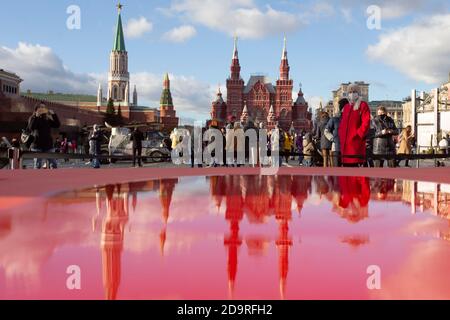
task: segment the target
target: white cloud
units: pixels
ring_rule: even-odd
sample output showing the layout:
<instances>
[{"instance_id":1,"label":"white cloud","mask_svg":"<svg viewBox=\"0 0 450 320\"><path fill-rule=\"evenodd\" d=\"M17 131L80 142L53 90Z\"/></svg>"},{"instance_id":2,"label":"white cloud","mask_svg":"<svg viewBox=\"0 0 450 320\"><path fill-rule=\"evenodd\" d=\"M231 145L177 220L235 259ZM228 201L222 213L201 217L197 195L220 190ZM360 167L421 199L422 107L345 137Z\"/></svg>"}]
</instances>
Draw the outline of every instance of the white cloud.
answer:
<instances>
[{"instance_id":1,"label":"white cloud","mask_svg":"<svg viewBox=\"0 0 450 320\"><path fill-rule=\"evenodd\" d=\"M214 0L174 0L170 8L173 13L178 14L192 22L197 23L217 31L223 32L231 36L236 35L243 38L261 38L268 35L291 32L299 28L302 24L300 17L291 13L277 10L268 5L263 9L259 8L252 0L224 0L220 1Z\"/></svg>"},{"instance_id":2,"label":"white cloud","mask_svg":"<svg viewBox=\"0 0 450 320\"><path fill-rule=\"evenodd\" d=\"M438 84L446 80L450 67L450 24L450 14L445 15L436 15L402 28L390 31L380 36L378 43L368 47L367 54L371 59L378 60L390 65L411 78L418 81L423 81L430 84Z\"/></svg>"},{"instance_id":3,"label":"white cloud","mask_svg":"<svg viewBox=\"0 0 450 320\"><path fill-rule=\"evenodd\" d=\"M193 26L189 25L185 25L178 27L171 30L164 34L163 38L168 41L178 43L186 42L197 34L196 30Z\"/></svg>"},{"instance_id":4,"label":"white cloud","mask_svg":"<svg viewBox=\"0 0 450 320\"><path fill-rule=\"evenodd\" d=\"M128 21L125 27L124 32L126 37L129 38L138 38L142 37L145 33L151 32L153 28L153 24L144 17L141 17L137 19L133 18L129 20Z\"/></svg>"},{"instance_id":5,"label":"white cloud","mask_svg":"<svg viewBox=\"0 0 450 320\"><path fill-rule=\"evenodd\" d=\"M5 69L9 70L16 73L24 79L22 88L45 92L49 90L74 93L89 92L96 92L91 90L96 88L97 76L88 74L78 74L71 71L64 65L62 60L48 47L20 42L17 48L0 47L0 66Z\"/></svg>"}]
</instances>

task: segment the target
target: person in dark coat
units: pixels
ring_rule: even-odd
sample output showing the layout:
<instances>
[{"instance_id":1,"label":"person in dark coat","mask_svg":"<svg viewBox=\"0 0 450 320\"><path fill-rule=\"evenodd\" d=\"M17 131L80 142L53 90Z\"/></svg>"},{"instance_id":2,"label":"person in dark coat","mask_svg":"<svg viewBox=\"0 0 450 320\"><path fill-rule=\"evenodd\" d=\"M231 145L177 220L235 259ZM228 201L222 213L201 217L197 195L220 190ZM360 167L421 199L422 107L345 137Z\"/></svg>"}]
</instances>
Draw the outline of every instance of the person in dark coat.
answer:
<instances>
[{"instance_id":1,"label":"person in dark coat","mask_svg":"<svg viewBox=\"0 0 450 320\"><path fill-rule=\"evenodd\" d=\"M378 116L374 118L373 123L375 131L375 134L373 142L373 155L396 155L395 143L393 139L394 136L398 135L398 130L395 124L393 119L387 115L385 107L380 106L377 111ZM383 167L384 159L378 159L374 161L376 167ZM391 158L393 159L388 159L388 167L395 167L395 159Z\"/></svg>"},{"instance_id":2,"label":"person in dark coat","mask_svg":"<svg viewBox=\"0 0 450 320\"><path fill-rule=\"evenodd\" d=\"M142 132L140 131L138 127L135 127L132 133L131 134L130 140L132 141L133 155L133 167L136 166L136 159L137 157L139 167L142 167L142 161L141 156L142 158L142 141L144 140L144 136Z\"/></svg>"},{"instance_id":3,"label":"person in dark coat","mask_svg":"<svg viewBox=\"0 0 450 320\"><path fill-rule=\"evenodd\" d=\"M94 125L93 130L89 136L89 142L90 148L89 152L93 157L92 166L96 169L100 168L100 162L97 156L101 154L101 134L102 134L99 126L98 125Z\"/></svg>"},{"instance_id":4,"label":"person in dark coat","mask_svg":"<svg viewBox=\"0 0 450 320\"><path fill-rule=\"evenodd\" d=\"M320 119L315 129L314 138L319 141L320 141L320 148L322 153L323 161L323 166L326 167L330 167L330 152L332 148L332 142L329 141L326 137L324 133L326 127L330 119L330 118L327 112L322 112L320 115Z\"/></svg>"},{"instance_id":5,"label":"person in dark coat","mask_svg":"<svg viewBox=\"0 0 450 320\"><path fill-rule=\"evenodd\" d=\"M54 148L51 129L54 128L56 129L60 127L60 122L58 117L52 110L48 110L45 104L42 103L35 107L35 111L28 121L28 129L34 137L34 141L31 145L31 152L54 153ZM34 158L34 168L39 170L42 166L42 159ZM49 165L50 163L50 168L55 169L57 168L57 163L55 159L48 159Z\"/></svg>"},{"instance_id":6,"label":"person in dark coat","mask_svg":"<svg viewBox=\"0 0 450 320\"><path fill-rule=\"evenodd\" d=\"M373 143L375 135L375 128L374 123L372 118L370 122L370 127L366 136L366 162L363 167L368 167L372 168L376 165L374 165L373 154Z\"/></svg>"},{"instance_id":7,"label":"person in dark coat","mask_svg":"<svg viewBox=\"0 0 450 320\"><path fill-rule=\"evenodd\" d=\"M331 154L331 167L341 167L341 162L340 151L341 149L339 135L339 127L341 120L341 113L343 109L349 102L345 97L339 101L339 112L333 117L329 120L325 128L324 133L325 137L332 143Z\"/></svg>"},{"instance_id":8,"label":"person in dark coat","mask_svg":"<svg viewBox=\"0 0 450 320\"><path fill-rule=\"evenodd\" d=\"M296 149L299 154L299 165L302 165L303 163L303 140L304 136L303 132L301 132L296 135L295 143Z\"/></svg>"}]
</instances>

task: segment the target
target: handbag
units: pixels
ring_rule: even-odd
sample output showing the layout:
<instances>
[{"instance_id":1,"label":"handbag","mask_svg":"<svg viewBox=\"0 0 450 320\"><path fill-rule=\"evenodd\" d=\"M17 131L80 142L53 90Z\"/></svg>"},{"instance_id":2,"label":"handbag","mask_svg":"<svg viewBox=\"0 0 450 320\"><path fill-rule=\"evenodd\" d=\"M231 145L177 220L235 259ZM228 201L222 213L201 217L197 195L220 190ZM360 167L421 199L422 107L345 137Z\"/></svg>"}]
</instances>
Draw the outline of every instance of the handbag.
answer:
<instances>
[{"instance_id":1,"label":"handbag","mask_svg":"<svg viewBox=\"0 0 450 320\"><path fill-rule=\"evenodd\" d=\"M35 138L31 131L27 129L23 129L25 130L22 130L21 138L21 142L27 146L28 148L34 142Z\"/></svg>"}]
</instances>

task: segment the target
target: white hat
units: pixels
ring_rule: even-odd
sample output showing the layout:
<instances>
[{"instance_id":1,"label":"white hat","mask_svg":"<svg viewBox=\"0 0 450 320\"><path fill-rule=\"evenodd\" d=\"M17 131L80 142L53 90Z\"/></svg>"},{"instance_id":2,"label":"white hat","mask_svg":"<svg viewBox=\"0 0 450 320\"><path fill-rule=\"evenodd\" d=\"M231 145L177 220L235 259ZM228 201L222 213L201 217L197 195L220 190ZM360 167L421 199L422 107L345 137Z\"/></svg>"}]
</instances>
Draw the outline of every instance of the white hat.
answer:
<instances>
[{"instance_id":1,"label":"white hat","mask_svg":"<svg viewBox=\"0 0 450 320\"><path fill-rule=\"evenodd\" d=\"M359 85L355 84L357 83L353 83L349 85L347 90L348 92L348 93L356 91L357 92L359 93L357 94L361 94L361 91Z\"/></svg>"}]
</instances>

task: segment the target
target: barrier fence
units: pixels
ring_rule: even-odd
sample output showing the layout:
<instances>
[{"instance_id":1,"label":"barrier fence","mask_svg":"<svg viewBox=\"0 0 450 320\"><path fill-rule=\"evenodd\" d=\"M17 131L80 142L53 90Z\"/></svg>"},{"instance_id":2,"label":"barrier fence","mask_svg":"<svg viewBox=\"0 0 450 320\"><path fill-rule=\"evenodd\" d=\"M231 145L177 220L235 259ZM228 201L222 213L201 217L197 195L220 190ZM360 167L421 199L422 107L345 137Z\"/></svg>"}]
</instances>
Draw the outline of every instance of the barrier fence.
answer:
<instances>
[{"instance_id":1,"label":"barrier fence","mask_svg":"<svg viewBox=\"0 0 450 320\"><path fill-rule=\"evenodd\" d=\"M116 155L100 155L96 156L88 154L75 154L53 153L44 153L38 152L22 151L17 148L9 148L7 154L7 158L3 157L0 157L1 161L9 163L10 169L16 170L18 169L22 169L22 161L26 159L65 159L76 160L97 159L100 161L114 162L119 161L133 161L133 156L129 155L120 156ZM345 158L350 159L359 159L365 162L372 160L389 160L402 161L406 160L413 161L417 161L417 167L420 166L419 160L434 160L436 167L438 160L445 160L450 158L450 155L446 154L439 154L434 152L430 154L389 154L381 155L377 154L359 155L340 155L338 156L341 160ZM293 152L287 152L279 151L279 157L306 157L310 156L315 161L323 157L319 154L308 154ZM141 159L142 161L153 162L161 162L170 160L171 157L162 154L157 156L146 156L136 157L136 160Z\"/></svg>"}]
</instances>

